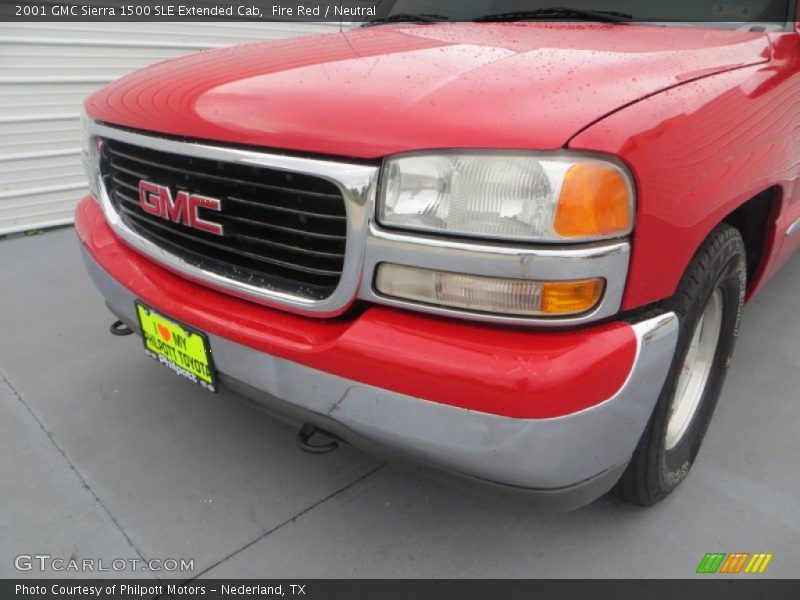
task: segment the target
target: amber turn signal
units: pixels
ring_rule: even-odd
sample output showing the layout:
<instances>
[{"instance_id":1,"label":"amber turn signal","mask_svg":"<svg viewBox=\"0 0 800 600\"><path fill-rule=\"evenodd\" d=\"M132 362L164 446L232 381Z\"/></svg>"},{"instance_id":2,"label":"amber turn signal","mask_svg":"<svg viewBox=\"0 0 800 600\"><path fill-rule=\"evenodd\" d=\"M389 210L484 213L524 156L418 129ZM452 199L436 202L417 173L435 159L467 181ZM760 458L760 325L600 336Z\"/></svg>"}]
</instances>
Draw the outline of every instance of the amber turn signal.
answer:
<instances>
[{"instance_id":1,"label":"amber turn signal","mask_svg":"<svg viewBox=\"0 0 800 600\"><path fill-rule=\"evenodd\" d=\"M553 227L556 233L563 238L587 238L617 234L623 235L629 232L632 224L632 210L631 191L622 173L617 169L595 162L582 162L572 166L566 174L560 194Z\"/></svg>"},{"instance_id":2,"label":"amber turn signal","mask_svg":"<svg viewBox=\"0 0 800 600\"><path fill-rule=\"evenodd\" d=\"M542 282L541 292L540 309L542 314L555 316L560 315L568 315L584 313L596 306L601 299L604 289L604 279L588 279L586 280L555 282Z\"/></svg>"}]
</instances>

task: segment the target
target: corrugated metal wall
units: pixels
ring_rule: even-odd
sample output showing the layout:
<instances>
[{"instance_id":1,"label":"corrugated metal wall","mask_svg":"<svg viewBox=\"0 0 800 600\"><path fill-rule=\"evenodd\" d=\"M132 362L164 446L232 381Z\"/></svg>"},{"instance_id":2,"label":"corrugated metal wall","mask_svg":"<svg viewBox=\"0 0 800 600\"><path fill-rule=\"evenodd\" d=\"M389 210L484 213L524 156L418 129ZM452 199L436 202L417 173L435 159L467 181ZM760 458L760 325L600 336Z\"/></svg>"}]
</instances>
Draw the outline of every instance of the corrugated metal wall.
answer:
<instances>
[{"instance_id":1,"label":"corrugated metal wall","mask_svg":"<svg viewBox=\"0 0 800 600\"><path fill-rule=\"evenodd\" d=\"M259 23L241 22L185 23L0 23L0 234L71 223L75 203L84 193L86 187L81 165L78 118L82 100L95 89L139 67L167 58L202 49L255 40L281 38L302 34L339 31L339 23Z\"/></svg>"}]
</instances>

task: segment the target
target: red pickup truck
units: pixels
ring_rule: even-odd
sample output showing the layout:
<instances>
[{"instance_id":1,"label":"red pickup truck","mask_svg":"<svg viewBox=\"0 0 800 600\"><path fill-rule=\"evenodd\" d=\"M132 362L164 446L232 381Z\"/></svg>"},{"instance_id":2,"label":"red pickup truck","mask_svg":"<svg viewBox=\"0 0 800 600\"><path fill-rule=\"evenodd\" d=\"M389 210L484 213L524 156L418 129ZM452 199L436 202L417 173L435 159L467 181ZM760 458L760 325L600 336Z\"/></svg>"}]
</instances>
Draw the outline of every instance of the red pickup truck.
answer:
<instances>
[{"instance_id":1,"label":"red pickup truck","mask_svg":"<svg viewBox=\"0 0 800 600\"><path fill-rule=\"evenodd\" d=\"M122 78L86 99L83 126L91 194L77 206L76 225L87 267L117 320L113 332L141 334L147 355L210 392L226 386L301 424L301 446L319 452L334 448L336 437L395 461L563 508L579 507L617 486L622 498L645 506L657 503L681 483L695 460L730 364L744 304L800 245L800 28L795 1L691 2L697 22L737 9L735 22L671 23L677 2L601 2L517 3L526 10L469 14L444 1L435 14L415 13L413 1L364 27L338 34L218 49L164 62Z\"/></svg>"}]
</instances>

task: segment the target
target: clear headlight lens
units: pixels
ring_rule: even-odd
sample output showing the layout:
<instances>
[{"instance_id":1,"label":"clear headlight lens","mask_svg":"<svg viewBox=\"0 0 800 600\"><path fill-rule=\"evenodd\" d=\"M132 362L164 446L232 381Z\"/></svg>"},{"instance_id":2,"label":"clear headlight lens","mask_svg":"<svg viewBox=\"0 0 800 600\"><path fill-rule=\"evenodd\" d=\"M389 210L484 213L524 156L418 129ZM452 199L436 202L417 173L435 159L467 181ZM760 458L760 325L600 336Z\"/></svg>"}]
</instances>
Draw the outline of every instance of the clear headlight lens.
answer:
<instances>
[{"instance_id":1,"label":"clear headlight lens","mask_svg":"<svg viewBox=\"0 0 800 600\"><path fill-rule=\"evenodd\" d=\"M82 143L82 148L81 157L88 183L90 192L95 199L99 199L99 192L98 179L100 175L100 157L101 141L97 138L92 138L89 133L89 120L84 111L82 111L80 117L80 128Z\"/></svg>"},{"instance_id":2,"label":"clear headlight lens","mask_svg":"<svg viewBox=\"0 0 800 600\"><path fill-rule=\"evenodd\" d=\"M591 157L518 152L490 152L486 151L403 155L387 158L382 171L378 218L381 224L390 227L516 241L582 241L613 238L629 234L633 223L634 189L629 175L619 166L609 161Z\"/></svg>"}]
</instances>

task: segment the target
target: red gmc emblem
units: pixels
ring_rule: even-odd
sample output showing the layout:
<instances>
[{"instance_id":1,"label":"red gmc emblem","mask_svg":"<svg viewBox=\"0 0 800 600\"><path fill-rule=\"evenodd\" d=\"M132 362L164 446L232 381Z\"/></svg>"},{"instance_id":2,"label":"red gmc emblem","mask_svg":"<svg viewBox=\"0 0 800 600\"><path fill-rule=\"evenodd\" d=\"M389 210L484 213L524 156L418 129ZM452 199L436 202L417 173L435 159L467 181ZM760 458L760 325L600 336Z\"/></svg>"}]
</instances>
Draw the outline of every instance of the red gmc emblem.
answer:
<instances>
[{"instance_id":1,"label":"red gmc emblem","mask_svg":"<svg viewBox=\"0 0 800 600\"><path fill-rule=\"evenodd\" d=\"M221 210L221 200L189 193L184 191L179 191L174 198L169 188L149 182L141 180L138 185L140 206L146 212L157 217L220 236L224 235L223 225L200 218L198 212L200 208L217 211Z\"/></svg>"}]
</instances>

